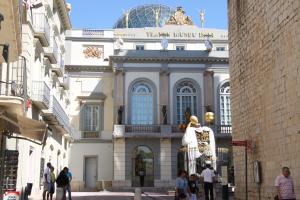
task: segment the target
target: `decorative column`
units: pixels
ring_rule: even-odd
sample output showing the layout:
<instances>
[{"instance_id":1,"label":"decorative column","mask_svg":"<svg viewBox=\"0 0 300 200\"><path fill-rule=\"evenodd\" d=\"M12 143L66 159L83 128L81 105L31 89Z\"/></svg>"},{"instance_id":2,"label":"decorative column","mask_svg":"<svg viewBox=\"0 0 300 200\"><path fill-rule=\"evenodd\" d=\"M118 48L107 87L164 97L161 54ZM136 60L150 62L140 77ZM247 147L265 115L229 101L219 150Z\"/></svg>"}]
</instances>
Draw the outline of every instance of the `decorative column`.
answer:
<instances>
[{"instance_id":1,"label":"decorative column","mask_svg":"<svg viewBox=\"0 0 300 200\"><path fill-rule=\"evenodd\" d=\"M204 106L209 106L209 108L213 110L214 108L214 72L211 70L206 70L204 73Z\"/></svg>"},{"instance_id":2,"label":"decorative column","mask_svg":"<svg viewBox=\"0 0 300 200\"><path fill-rule=\"evenodd\" d=\"M125 109L124 106L124 95L125 97L124 90L124 72L121 70L117 70L115 71L114 88L114 124L123 124L125 123L124 114ZM121 107L122 105L122 109ZM121 116L121 120L120 118ZM119 123L120 122L122 123Z\"/></svg>"},{"instance_id":3,"label":"decorative column","mask_svg":"<svg viewBox=\"0 0 300 200\"><path fill-rule=\"evenodd\" d=\"M160 72L160 77L159 96L159 120L160 118L159 124L170 124L170 114L169 95L169 89L170 91L169 84L169 72L166 70ZM167 65L166 67L164 63L163 65L163 68L167 68ZM164 111L163 107L165 106L166 110Z\"/></svg>"},{"instance_id":4,"label":"decorative column","mask_svg":"<svg viewBox=\"0 0 300 200\"><path fill-rule=\"evenodd\" d=\"M171 139L162 138L160 142L160 153L161 177L161 183L165 185L165 182L168 183L168 181L172 180L172 176L171 153Z\"/></svg>"}]
</instances>

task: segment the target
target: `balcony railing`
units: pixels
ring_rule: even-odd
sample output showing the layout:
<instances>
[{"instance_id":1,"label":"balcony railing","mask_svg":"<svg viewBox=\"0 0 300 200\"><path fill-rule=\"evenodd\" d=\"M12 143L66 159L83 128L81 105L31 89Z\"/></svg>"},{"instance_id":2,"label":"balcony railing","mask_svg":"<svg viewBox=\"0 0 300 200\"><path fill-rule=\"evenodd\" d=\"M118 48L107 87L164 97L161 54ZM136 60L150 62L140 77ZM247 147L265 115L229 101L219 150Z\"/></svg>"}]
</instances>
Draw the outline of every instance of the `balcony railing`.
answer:
<instances>
[{"instance_id":1,"label":"balcony railing","mask_svg":"<svg viewBox=\"0 0 300 200\"><path fill-rule=\"evenodd\" d=\"M50 100L50 89L44 81L33 81L32 86L32 99L37 106L41 109L45 109L49 108Z\"/></svg>"},{"instance_id":2,"label":"balcony railing","mask_svg":"<svg viewBox=\"0 0 300 200\"><path fill-rule=\"evenodd\" d=\"M142 133L159 133L160 131L160 125L126 125L125 128L125 132Z\"/></svg>"},{"instance_id":3,"label":"balcony railing","mask_svg":"<svg viewBox=\"0 0 300 200\"><path fill-rule=\"evenodd\" d=\"M184 130L180 130L179 125L115 125L114 128L114 137L146 137L144 136L151 137L159 137L166 138L164 137L180 138L183 136ZM221 137L230 138L232 132L231 125L214 125L209 127L213 130L216 137Z\"/></svg>"},{"instance_id":4,"label":"balcony railing","mask_svg":"<svg viewBox=\"0 0 300 200\"><path fill-rule=\"evenodd\" d=\"M99 138L100 137L100 133L98 132L91 132L83 131L82 134L82 138L87 139L95 138Z\"/></svg>"},{"instance_id":5,"label":"balcony railing","mask_svg":"<svg viewBox=\"0 0 300 200\"><path fill-rule=\"evenodd\" d=\"M50 42L50 26L46 16L44 13L34 13L32 14L33 28L35 32L35 36L39 38L43 46L48 46Z\"/></svg>"},{"instance_id":6,"label":"balcony railing","mask_svg":"<svg viewBox=\"0 0 300 200\"><path fill-rule=\"evenodd\" d=\"M10 75L9 77L5 77L6 74L2 74L2 77L0 77L0 95L11 96L21 97L24 98L27 94L27 78L26 65L26 61L25 59L20 57L19 60L13 63L10 63ZM0 70L2 69L0 66ZM4 65L1 66L4 67Z\"/></svg>"},{"instance_id":7,"label":"balcony railing","mask_svg":"<svg viewBox=\"0 0 300 200\"><path fill-rule=\"evenodd\" d=\"M219 134L230 134L231 136L232 132L232 126L230 125L216 125L217 130L215 131Z\"/></svg>"},{"instance_id":8,"label":"balcony railing","mask_svg":"<svg viewBox=\"0 0 300 200\"><path fill-rule=\"evenodd\" d=\"M50 42L50 46L44 48L45 56L46 57L49 59L52 64L56 64L60 61L58 60L59 58L59 53L58 46L54 37L51 37Z\"/></svg>"},{"instance_id":9,"label":"balcony railing","mask_svg":"<svg viewBox=\"0 0 300 200\"><path fill-rule=\"evenodd\" d=\"M53 114L56 116L59 123L61 125L68 131L69 125L69 119L67 115L62 107L56 98L56 97L53 96Z\"/></svg>"}]
</instances>

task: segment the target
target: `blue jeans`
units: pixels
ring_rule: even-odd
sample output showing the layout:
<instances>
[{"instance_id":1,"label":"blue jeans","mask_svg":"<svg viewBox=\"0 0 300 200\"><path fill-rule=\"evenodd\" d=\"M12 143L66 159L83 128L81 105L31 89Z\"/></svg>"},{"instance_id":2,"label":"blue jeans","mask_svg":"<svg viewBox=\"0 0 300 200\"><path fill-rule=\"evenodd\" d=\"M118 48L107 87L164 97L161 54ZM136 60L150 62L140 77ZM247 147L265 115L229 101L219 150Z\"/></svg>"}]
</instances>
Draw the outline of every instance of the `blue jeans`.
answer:
<instances>
[{"instance_id":1,"label":"blue jeans","mask_svg":"<svg viewBox=\"0 0 300 200\"><path fill-rule=\"evenodd\" d=\"M71 187L69 183L65 188L64 186L64 193L65 195L68 191L68 199L71 200L72 200L71 193Z\"/></svg>"}]
</instances>

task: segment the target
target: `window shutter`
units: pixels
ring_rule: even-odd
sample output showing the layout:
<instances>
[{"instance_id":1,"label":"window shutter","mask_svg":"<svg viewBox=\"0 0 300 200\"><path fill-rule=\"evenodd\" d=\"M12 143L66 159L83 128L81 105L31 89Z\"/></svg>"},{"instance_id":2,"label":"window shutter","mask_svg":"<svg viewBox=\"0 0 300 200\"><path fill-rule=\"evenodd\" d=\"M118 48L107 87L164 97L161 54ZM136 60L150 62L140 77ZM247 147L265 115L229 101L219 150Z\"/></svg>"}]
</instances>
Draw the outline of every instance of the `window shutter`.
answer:
<instances>
[{"instance_id":1,"label":"window shutter","mask_svg":"<svg viewBox=\"0 0 300 200\"><path fill-rule=\"evenodd\" d=\"M83 105L82 107L81 105L80 112L80 128L79 126L80 130L80 131L84 131L84 124L85 118L84 120L85 112L85 105Z\"/></svg>"}]
</instances>

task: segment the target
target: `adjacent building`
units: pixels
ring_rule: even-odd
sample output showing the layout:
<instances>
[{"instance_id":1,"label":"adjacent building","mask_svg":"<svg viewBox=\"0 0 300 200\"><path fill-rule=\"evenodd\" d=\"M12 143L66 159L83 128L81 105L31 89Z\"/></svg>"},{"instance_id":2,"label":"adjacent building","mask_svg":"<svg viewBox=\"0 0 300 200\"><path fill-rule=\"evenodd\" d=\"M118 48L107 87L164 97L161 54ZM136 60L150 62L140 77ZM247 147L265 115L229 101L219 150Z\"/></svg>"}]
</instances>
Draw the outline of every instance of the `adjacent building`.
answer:
<instances>
[{"instance_id":1,"label":"adjacent building","mask_svg":"<svg viewBox=\"0 0 300 200\"><path fill-rule=\"evenodd\" d=\"M116 23L113 29L96 30L92 29L74 29L67 32L66 39L66 70L71 80L70 89L71 110L70 115L72 124L76 129L71 149L70 167L74 175L72 184L73 190L116 188L129 188L141 185L140 176L142 170L144 175L144 186L161 188L174 187L173 182L176 178L178 169L184 168L185 163L184 154L181 150L181 141L183 134L179 126L186 123L186 112L198 117L201 124L205 124L203 115L208 111L213 111L216 116L215 123L210 125L214 130L217 143L217 156L218 170L221 171L221 166L231 167L230 151L231 131L230 87L229 78L228 49L228 36L226 30L202 28L195 26L191 18L186 16L182 8L173 9L167 6L154 4L138 6L127 11ZM204 165L199 159L198 164L198 171Z\"/></svg>"},{"instance_id":2,"label":"adjacent building","mask_svg":"<svg viewBox=\"0 0 300 200\"><path fill-rule=\"evenodd\" d=\"M286 1L282 0L272 2L266 1L233 0L228 2L229 15L230 51L230 65L232 110L233 140L248 140L251 147L248 152L248 199L273 199L277 192L274 186L275 179L281 172L281 168L285 166L290 168L292 176L295 182L295 191L298 199L300 195L299 181L300 177L300 144L300 123L300 96L299 73L299 29L300 6L297 0ZM245 168L245 158L243 147L234 147L234 159L236 183L237 187L236 194L236 199L246 199Z\"/></svg>"},{"instance_id":3,"label":"adjacent building","mask_svg":"<svg viewBox=\"0 0 300 200\"><path fill-rule=\"evenodd\" d=\"M6 159L15 159L14 162L8 162L0 169L4 169L4 190L11 190L24 191L32 186L32 195L39 193L43 182L43 173L47 162L51 162L57 174L64 166L68 166L69 151L70 143L72 139L73 128L69 122L70 97L69 96L69 79L65 71L65 31L71 28L70 20L66 3L64 0L53 0L31 1L4 1L0 3L1 11L4 10L4 25L2 22L1 37L1 42L9 43L9 58L8 62L1 61L0 75L1 85L0 89L1 123L1 132L6 135L4 142L1 146ZM12 3L11 8L1 6ZM15 28L10 26L15 24ZM11 11L13 13L5 13Z\"/></svg>"}]
</instances>

